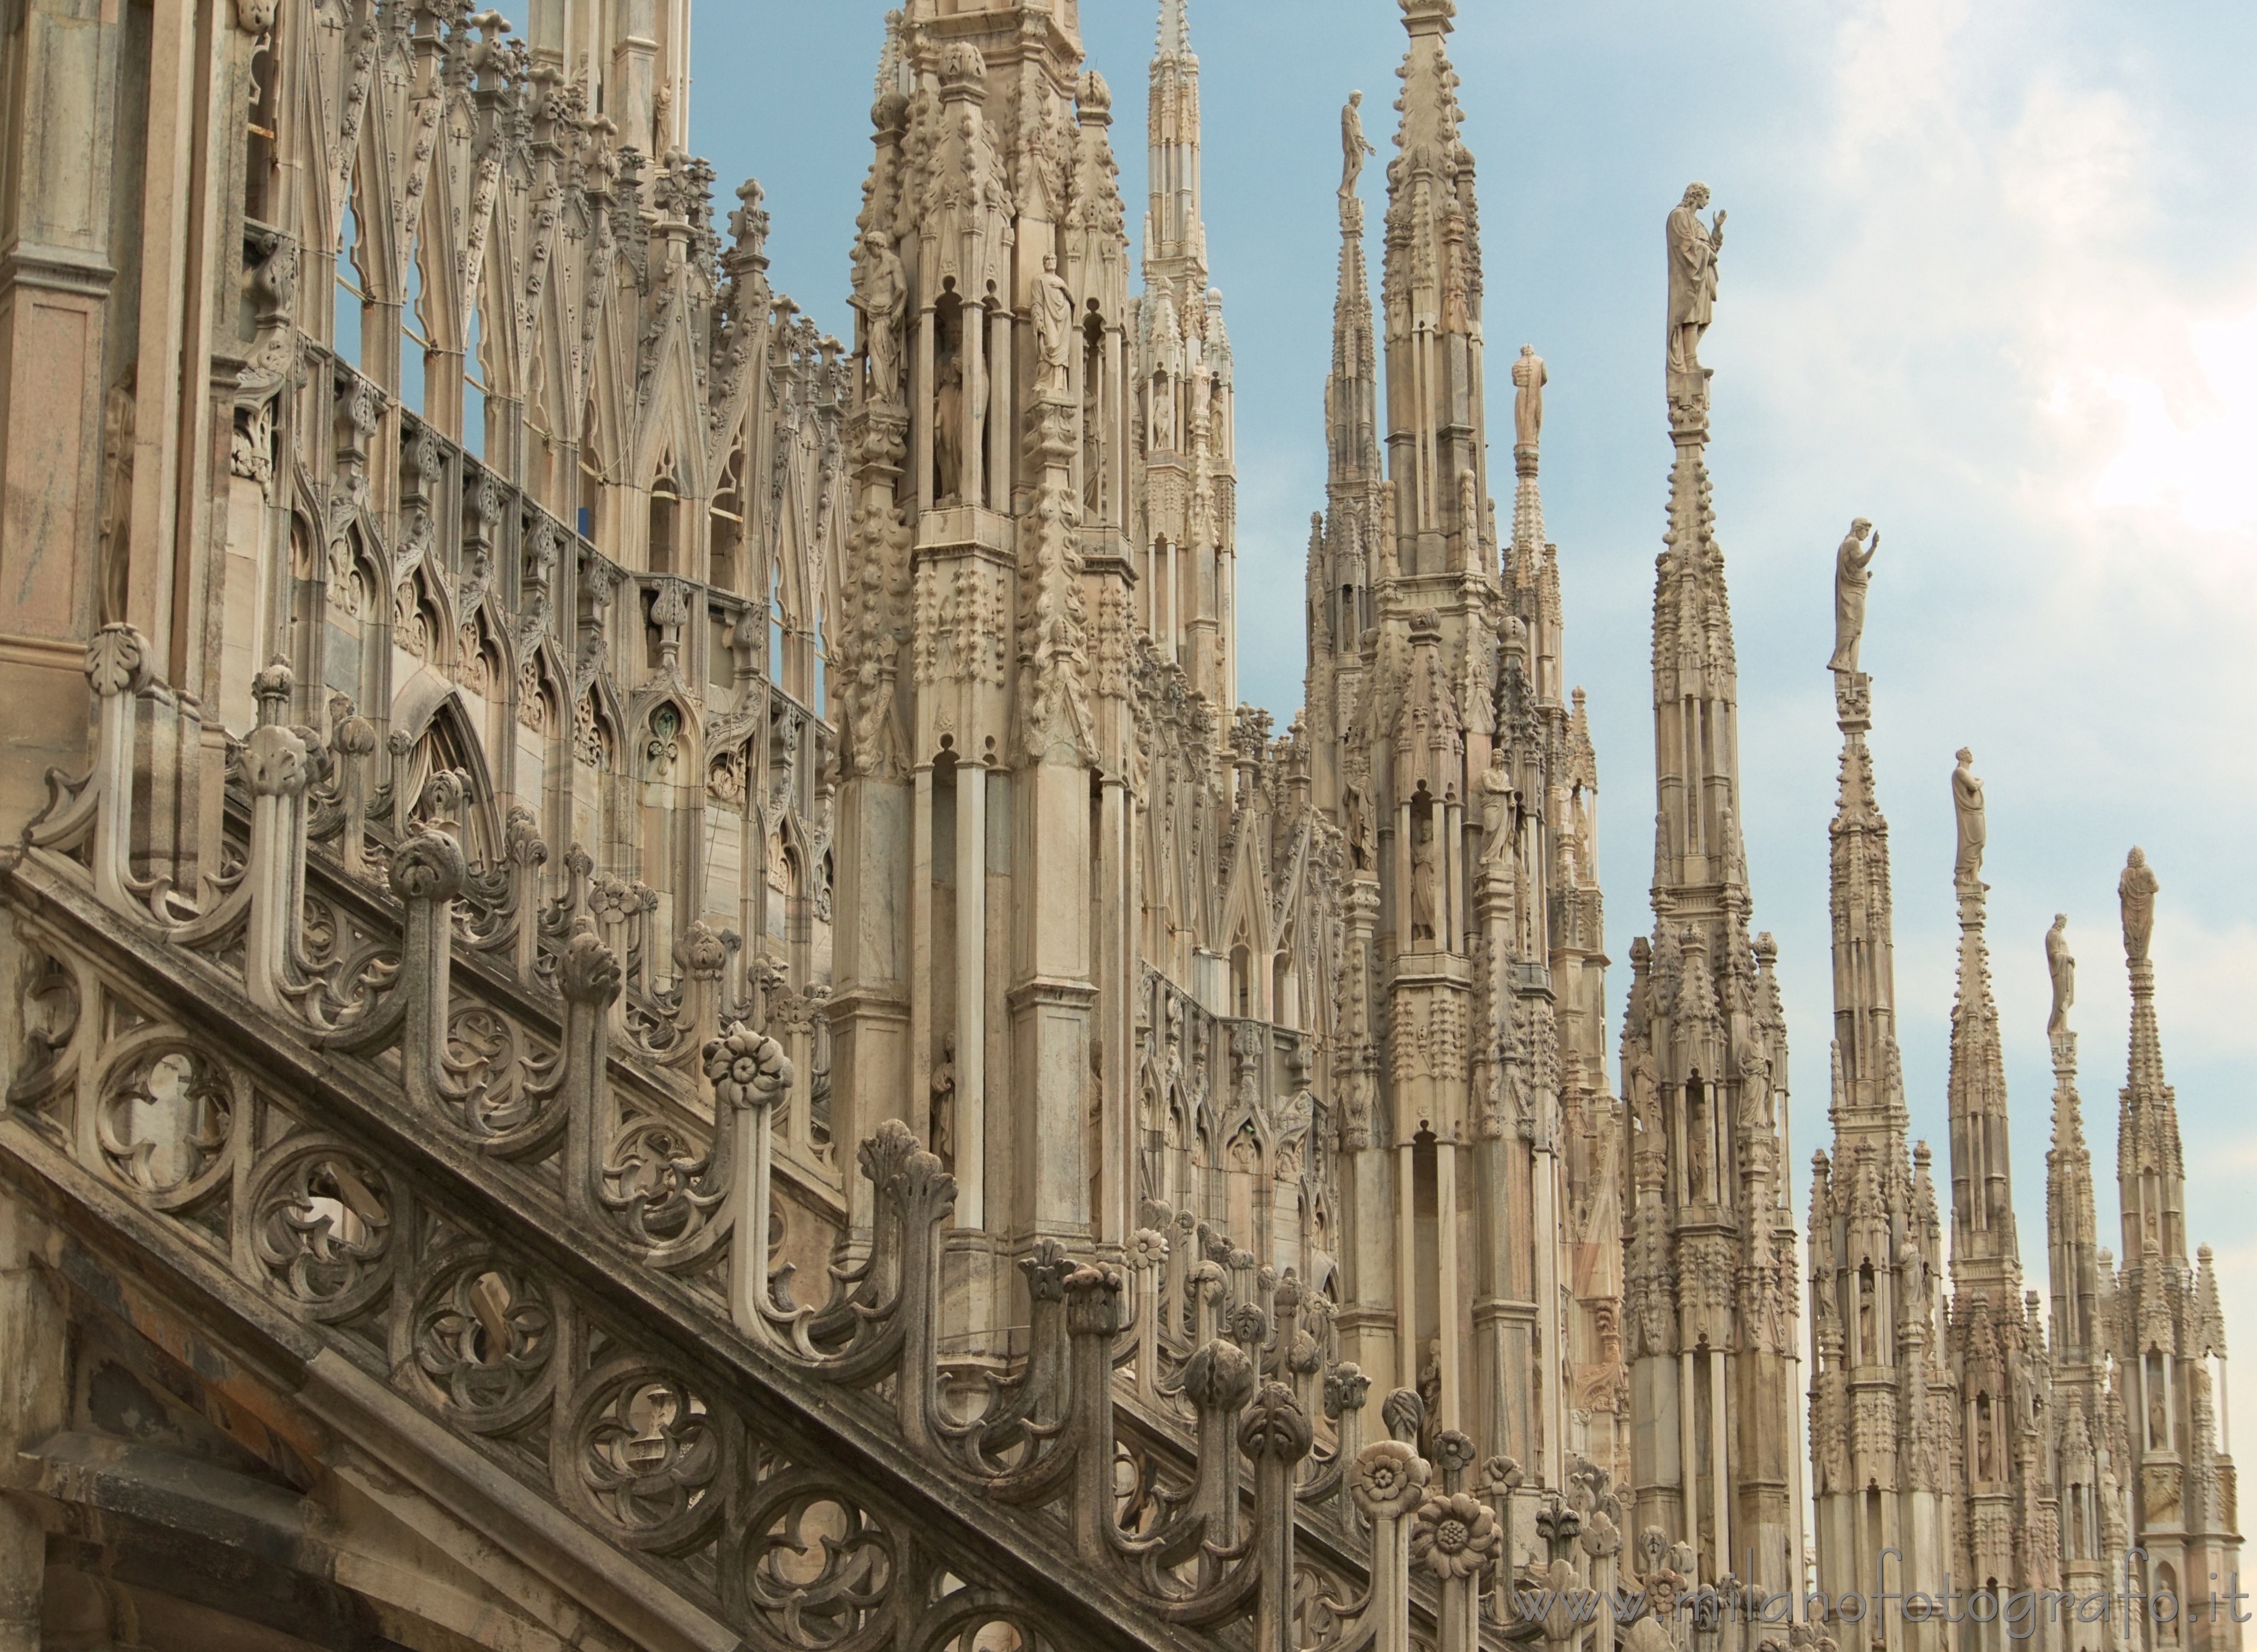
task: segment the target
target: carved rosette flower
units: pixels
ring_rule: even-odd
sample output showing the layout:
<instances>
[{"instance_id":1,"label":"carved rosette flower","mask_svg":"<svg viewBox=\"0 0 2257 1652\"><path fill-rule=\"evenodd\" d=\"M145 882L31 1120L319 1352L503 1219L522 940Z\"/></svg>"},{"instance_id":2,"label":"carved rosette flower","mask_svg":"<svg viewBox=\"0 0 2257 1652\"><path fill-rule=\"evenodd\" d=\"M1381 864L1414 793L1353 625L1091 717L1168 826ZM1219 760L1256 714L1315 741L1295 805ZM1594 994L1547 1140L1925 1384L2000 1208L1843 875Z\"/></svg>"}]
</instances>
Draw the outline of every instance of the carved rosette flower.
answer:
<instances>
[{"instance_id":1,"label":"carved rosette flower","mask_svg":"<svg viewBox=\"0 0 2257 1652\"><path fill-rule=\"evenodd\" d=\"M1149 1228L1139 1228L1133 1232L1124 1252L1124 1260L1132 1268L1141 1270L1154 1268L1164 1263L1168 1256L1168 1243L1162 1233Z\"/></svg>"},{"instance_id":2,"label":"carved rosette flower","mask_svg":"<svg viewBox=\"0 0 2257 1652\"><path fill-rule=\"evenodd\" d=\"M1313 1443L1312 1423L1287 1386L1270 1381L1262 1385L1247 1410L1240 1428L1240 1443L1248 1454L1258 1460L1266 1457L1277 1458L1289 1467L1306 1457Z\"/></svg>"},{"instance_id":3,"label":"carved rosette flower","mask_svg":"<svg viewBox=\"0 0 2257 1652\"><path fill-rule=\"evenodd\" d=\"M1192 1354L1184 1369L1183 1393L1193 1406L1203 1411L1217 1410L1235 1411L1245 1404L1255 1390L1256 1377L1251 1359L1238 1344L1218 1338L1208 1341Z\"/></svg>"},{"instance_id":4,"label":"carved rosette flower","mask_svg":"<svg viewBox=\"0 0 2257 1652\"><path fill-rule=\"evenodd\" d=\"M1461 1430L1449 1430L1440 1433L1434 1441L1434 1462L1437 1471L1447 1476L1459 1476L1473 1465L1477 1454L1474 1441Z\"/></svg>"},{"instance_id":5,"label":"carved rosette flower","mask_svg":"<svg viewBox=\"0 0 2257 1652\"><path fill-rule=\"evenodd\" d=\"M451 900L461 893L468 871L463 851L454 838L442 832L427 830L412 833L393 855L389 883L393 894L405 902Z\"/></svg>"},{"instance_id":6,"label":"carved rosette flower","mask_svg":"<svg viewBox=\"0 0 2257 1652\"><path fill-rule=\"evenodd\" d=\"M1412 1562L1443 1581L1475 1578L1489 1567L1502 1541L1494 1514L1483 1502L1466 1493L1431 1496L1417 1509L1412 1531L1410 1551Z\"/></svg>"},{"instance_id":7,"label":"carved rosette flower","mask_svg":"<svg viewBox=\"0 0 2257 1652\"><path fill-rule=\"evenodd\" d=\"M1523 1472L1517 1460L1508 1456L1496 1455L1484 1459L1477 1488L1483 1496L1500 1498L1508 1495L1522 1485L1524 1478Z\"/></svg>"},{"instance_id":8,"label":"carved rosette flower","mask_svg":"<svg viewBox=\"0 0 2257 1652\"><path fill-rule=\"evenodd\" d=\"M1350 1493L1355 1506L1368 1518L1402 1518L1421 1505L1432 1472L1430 1465L1404 1442L1389 1439L1366 1446L1357 1454L1351 1474Z\"/></svg>"},{"instance_id":9,"label":"carved rosette flower","mask_svg":"<svg viewBox=\"0 0 2257 1652\"><path fill-rule=\"evenodd\" d=\"M764 1107L773 1104L791 1086L794 1067L776 1041L740 1023L732 1023L721 1036L707 1042L703 1052L704 1072L714 1087L716 1107Z\"/></svg>"}]
</instances>

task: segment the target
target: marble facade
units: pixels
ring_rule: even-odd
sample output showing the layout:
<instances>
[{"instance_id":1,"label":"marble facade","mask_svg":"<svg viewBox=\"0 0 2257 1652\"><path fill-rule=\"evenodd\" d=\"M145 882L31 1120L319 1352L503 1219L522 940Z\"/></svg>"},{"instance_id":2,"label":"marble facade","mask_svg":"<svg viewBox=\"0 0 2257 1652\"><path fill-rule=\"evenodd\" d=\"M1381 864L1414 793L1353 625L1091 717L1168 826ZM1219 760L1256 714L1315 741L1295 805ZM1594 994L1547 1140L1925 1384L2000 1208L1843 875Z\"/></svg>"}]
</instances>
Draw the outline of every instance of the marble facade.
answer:
<instances>
[{"instance_id":1,"label":"marble facade","mask_svg":"<svg viewBox=\"0 0 2257 1652\"><path fill-rule=\"evenodd\" d=\"M1391 147L1345 108L1324 505L1310 523L1305 706L1285 728L1238 698L1236 370L1202 216L1200 70L1185 0L1161 0L1146 91L1149 192L1134 260L1111 86L1085 59L1075 0L915 0L888 17L852 264L852 337L827 336L770 284L762 197L688 152L690 0L528 0L517 22L459 0L15 1L0 28L0 1647L741 1648L803 1652L1222 1645L1283 1652L1929 1648L2004 1652L2006 1629L1849 1609L1888 1551L1906 1588L2171 1592L2188 1613L2046 1624L2058 1652L2239 1648L2209 1593L2239 1568L2216 1271L2190 1238L2148 952L2157 879L2135 851L2120 893L2134 1015L2119 1129L2122 1264L2100 1246L2058 945L2047 1311L2020 1273L1981 875L1981 787L1964 762L1947 1242L1928 1147L1910 1145L1895 1036L1888 864L1857 647L1876 536L1845 541L1833 672L1844 748L1833 851L1832 1145L1794 1211L1784 1007L1741 834L1735 646L1706 458L1724 216L1696 184L1666 219L1668 524L1654 588L1654 879L1610 1046L1594 747L1539 490L1546 364L1531 347L1488 358L1479 205L1447 0L1398 0L1406 37ZM1383 263L1376 302L1366 265L1364 159L1384 152ZM1493 471L1486 411L1511 390L1511 481Z\"/></svg>"}]
</instances>

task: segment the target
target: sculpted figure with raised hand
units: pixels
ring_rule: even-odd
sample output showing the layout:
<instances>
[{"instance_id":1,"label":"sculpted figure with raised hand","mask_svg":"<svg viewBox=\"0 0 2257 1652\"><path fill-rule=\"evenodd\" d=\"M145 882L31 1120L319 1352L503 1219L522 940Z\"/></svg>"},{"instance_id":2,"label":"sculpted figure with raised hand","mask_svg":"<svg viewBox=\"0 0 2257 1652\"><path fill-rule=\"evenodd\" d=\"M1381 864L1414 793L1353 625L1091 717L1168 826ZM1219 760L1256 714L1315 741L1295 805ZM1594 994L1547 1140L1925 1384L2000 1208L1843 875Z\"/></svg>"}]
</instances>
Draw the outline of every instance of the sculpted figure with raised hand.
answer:
<instances>
[{"instance_id":1,"label":"sculpted figure with raised hand","mask_svg":"<svg viewBox=\"0 0 2257 1652\"><path fill-rule=\"evenodd\" d=\"M1880 538L1867 519L1856 518L1837 551L1835 591L1836 645L1828 669L1838 673L1856 673L1864 618L1870 566L1878 551Z\"/></svg>"},{"instance_id":2,"label":"sculpted figure with raised hand","mask_svg":"<svg viewBox=\"0 0 2257 1652\"><path fill-rule=\"evenodd\" d=\"M1702 371L1696 354L1700 342L1710 323L1718 285L1717 265L1727 214L1719 208L1711 225L1703 225L1698 213L1711 199L1707 185L1696 181L1688 185L1679 205L1669 213L1666 226L1668 260L1668 367L1673 374L1694 375Z\"/></svg>"}]
</instances>

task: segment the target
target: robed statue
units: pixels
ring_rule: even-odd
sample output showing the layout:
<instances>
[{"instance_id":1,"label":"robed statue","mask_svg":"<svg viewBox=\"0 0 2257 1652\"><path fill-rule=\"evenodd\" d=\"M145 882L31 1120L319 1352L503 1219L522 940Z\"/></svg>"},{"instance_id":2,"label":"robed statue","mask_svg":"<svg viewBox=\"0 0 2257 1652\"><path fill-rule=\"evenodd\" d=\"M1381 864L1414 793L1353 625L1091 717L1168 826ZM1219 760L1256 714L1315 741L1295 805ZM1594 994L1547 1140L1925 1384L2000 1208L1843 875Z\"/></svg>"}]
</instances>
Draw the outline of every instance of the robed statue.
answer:
<instances>
[{"instance_id":1,"label":"robed statue","mask_svg":"<svg viewBox=\"0 0 2257 1652\"><path fill-rule=\"evenodd\" d=\"M1360 116L1361 90L1353 90L1341 112L1341 141L1343 155L1343 173L1338 193L1343 199L1354 195L1366 157L1376 155L1376 149L1365 137Z\"/></svg>"},{"instance_id":2,"label":"robed statue","mask_svg":"<svg viewBox=\"0 0 2257 1652\"><path fill-rule=\"evenodd\" d=\"M1834 672L1855 674L1858 667L1858 649L1864 620L1870 565L1878 551L1879 539L1868 519L1856 518L1837 551L1835 590L1836 645L1828 669Z\"/></svg>"},{"instance_id":3,"label":"robed statue","mask_svg":"<svg viewBox=\"0 0 2257 1652\"><path fill-rule=\"evenodd\" d=\"M1069 388L1069 367L1073 305L1072 293L1057 272L1057 260L1054 254L1044 255L1042 273L1035 278L1030 304L1037 345L1037 396L1065 394Z\"/></svg>"},{"instance_id":4,"label":"robed statue","mask_svg":"<svg viewBox=\"0 0 2257 1652\"><path fill-rule=\"evenodd\" d=\"M1545 363L1530 344L1524 343L1511 372L1515 389L1514 415L1516 448L1534 451L1539 443L1543 416L1543 392L1549 377Z\"/></svg>"},{"instance_id":5,"label":"robed statue","mask_svg":"<svg viewBox=\"0 0 2257 1652\"><path fill-rule=\"evenodd\" d=\"M1688 185L1679 205L1670 212L1666 223L1668 261L1668 315L1667 365L1673 376L1701 373L1697 348L1710 322L1717 286L1717 258L1721 250L1726 214L1721 209L1715 214L1713 226L1703 224L1698 214L1710 201L1707 185L1696 182Z\"/></svg>"},{"instance_id":6,"label":"robed statue","mask_svg":"<svg viewBox=\"0 0 2257 1652\"><path fill-rule=\"evenodd\" d=\"M2069 949L2065 937L2066 914L2058 913L2045 938L2045 952L2053 995L2047 1028L2049 1036L2068 1031L2067 1013L2074 1001L2075 960Z\"/></svg>"},{"instance_id":7,"label":"robed statue","mask_svg":"<svg viewBox=\"0 0 2257 1652\"><path fill-rule=\"evenodd\" d=\"M1951 781L1957 825L1955 884L1963 890L1978 884L1986 837L1985 809L1982 782L1973 774L1971 750L1962 747L1956 754L1956 765Z\"/></svg>"},{"instance_id":8,"label":"robed statue","mask_svg":"<svg viewBox=\"0 0 2257 1652\"><path fill-rule=\"evenodd\" d=\"M2147 962L2154 918L2154 903L2161 885L2140 848L2132 848L2119 881L2119 899L2125 950L2128 964Z\"/></svg>"}]
</instances>

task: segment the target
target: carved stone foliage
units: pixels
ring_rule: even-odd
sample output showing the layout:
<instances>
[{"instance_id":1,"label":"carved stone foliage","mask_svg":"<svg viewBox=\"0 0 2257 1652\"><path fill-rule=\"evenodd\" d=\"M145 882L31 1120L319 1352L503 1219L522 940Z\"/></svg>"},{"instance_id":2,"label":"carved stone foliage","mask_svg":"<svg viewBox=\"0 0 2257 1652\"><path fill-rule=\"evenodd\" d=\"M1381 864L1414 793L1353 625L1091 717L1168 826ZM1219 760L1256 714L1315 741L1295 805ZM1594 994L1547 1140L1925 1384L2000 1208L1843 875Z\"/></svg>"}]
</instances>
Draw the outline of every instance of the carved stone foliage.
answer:
<instances>
[{"instance_id":1,"label":"carved stone foliage","mask_svg":"<svg viewBox=\"0 0 2257 1652\"><path fill-rule=\"evenodd\" d=\"M166 1020L154 1005L58 945L21 992L25 1005L66 1006L35 1020L32 1038L74 1070L48 1134L0 1122L0 1150L54 1178L73 1161L129 1193L174 1242L220 1266L243 1256L252 1288L364 1365L390 1363L393 1387L505 1475L553 1502L606 1543L773 1652L841 1652L967 1645L991 1625L1011 1627L1025 1645L1072 1645L1058 1624L987 1573L976 1546L951 1549L884 1493L756 1421L740 1402L747 1372L725 1383L691 1349L715 1331L648 1303L628 1319L596 1302L600 1274L632 1275L631 1245L584 1276L561 1277L527 1246L584 1246L559 1206L545 1236L506 1232L466 1215L449 1194L447 1154L403 1118L382 1126L380 1147L357 1133L384 1114L381 1082L343 1105L336 1094L279 1100L276 1086ZM773 1041L735 1034L716 1042L722 1105L775 1104L791 1077ZM928 1231L947 1184L916 1192L931 1166L904 1140L865 1151L866 1169L903 1205L892 1233ZM640 1119L621 1126L652 1161L677 1166L692 1142ZM562 972L576 998L598 1010L619 980L595 957ZM95 980L94 1018L66 1005L65 978ZM868 1297L847 1318L884 1322L902 1303ZM351 1116L355 1134L309 1124L313 1112ZM898 1359L903 1340L882 1334L874 1345L882 1359ZM666 1225L643 1189L644 1227ZM90 1067L105 1028L127 1028ZM605 1169L636 1155L616 1146ZM867 1377L892 1369L862 1360Z\"/></svg>"}]
</instances>

